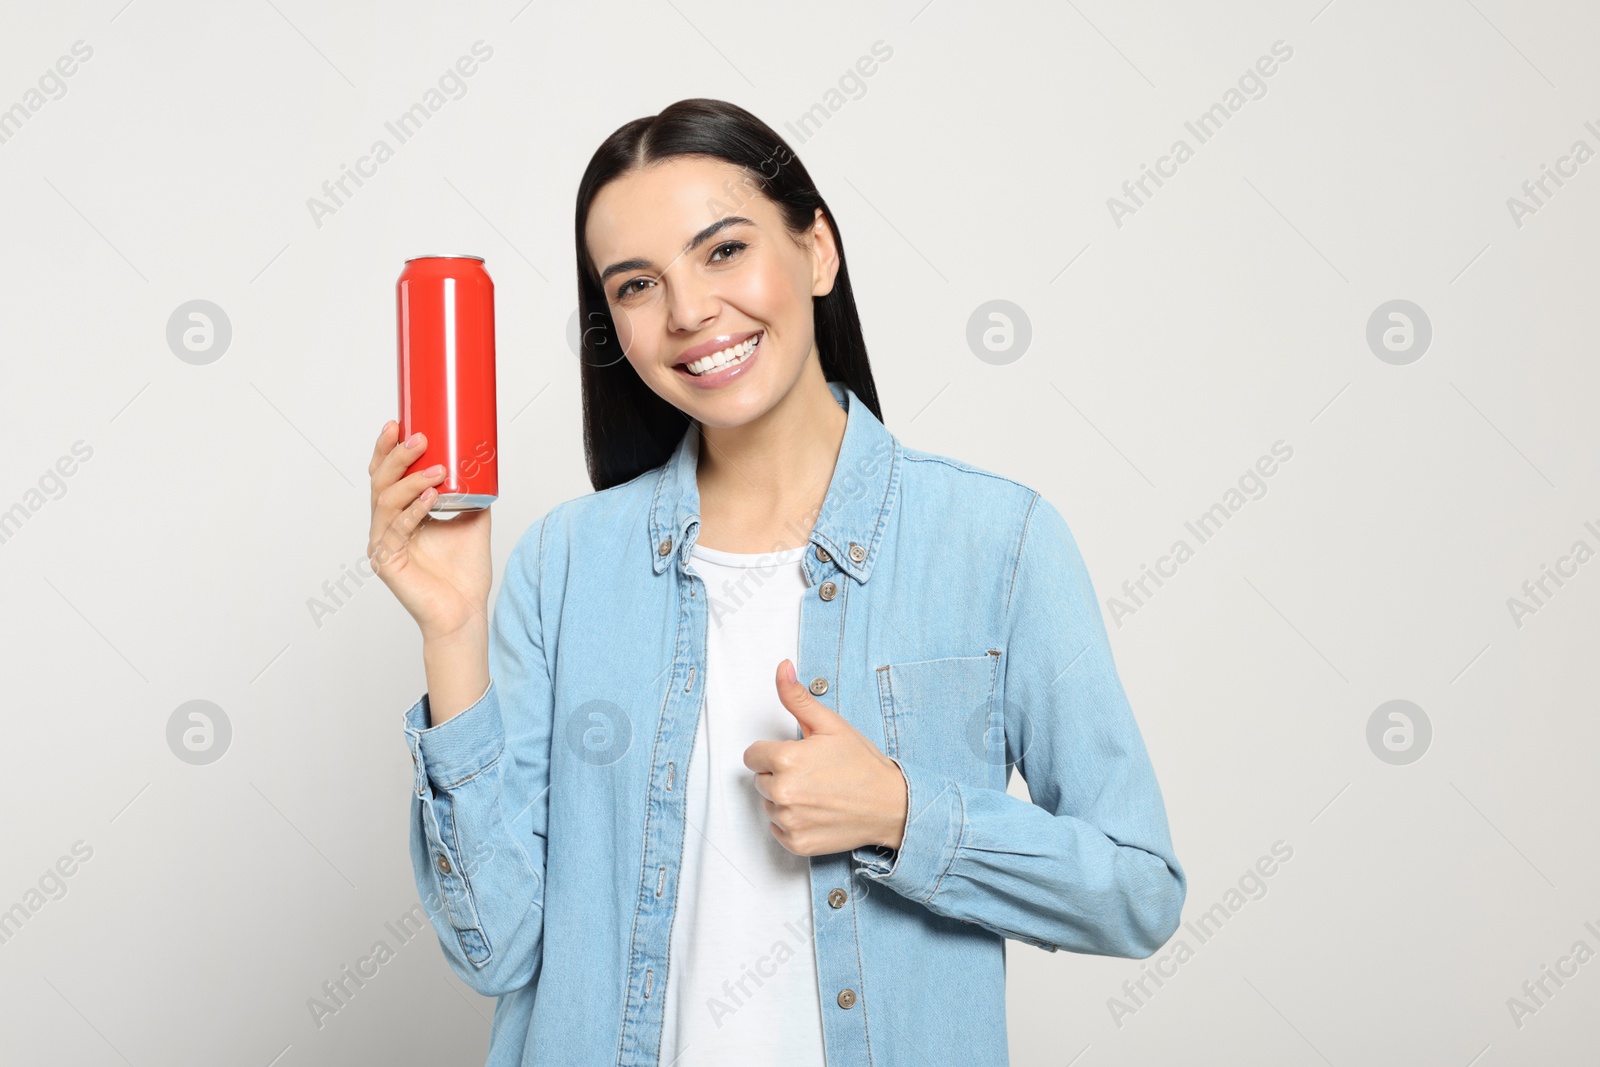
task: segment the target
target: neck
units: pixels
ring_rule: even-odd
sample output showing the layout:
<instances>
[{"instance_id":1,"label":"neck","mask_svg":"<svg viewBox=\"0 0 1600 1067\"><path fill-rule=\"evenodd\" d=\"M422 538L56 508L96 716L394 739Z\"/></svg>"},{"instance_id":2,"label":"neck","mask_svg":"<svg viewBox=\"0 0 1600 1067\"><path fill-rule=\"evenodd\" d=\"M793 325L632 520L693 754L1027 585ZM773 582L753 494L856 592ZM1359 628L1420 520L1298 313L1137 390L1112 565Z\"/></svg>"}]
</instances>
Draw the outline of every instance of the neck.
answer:
<instances>
[{"instance_id":1,"label":"neck","mask_svg":"<svg viewBox=\"0 0 1600 1067\"><path fill-rule=\"evenodd\" d=\"M697 481L700 496L701 528L697 541L709 547L739 552L766 552L805 544L824 500L843 441L847 415L832 396L816 359L812 359L796 384L770 411L745 424L725 428L701 426Z\"/></svg>"}]
</instances>

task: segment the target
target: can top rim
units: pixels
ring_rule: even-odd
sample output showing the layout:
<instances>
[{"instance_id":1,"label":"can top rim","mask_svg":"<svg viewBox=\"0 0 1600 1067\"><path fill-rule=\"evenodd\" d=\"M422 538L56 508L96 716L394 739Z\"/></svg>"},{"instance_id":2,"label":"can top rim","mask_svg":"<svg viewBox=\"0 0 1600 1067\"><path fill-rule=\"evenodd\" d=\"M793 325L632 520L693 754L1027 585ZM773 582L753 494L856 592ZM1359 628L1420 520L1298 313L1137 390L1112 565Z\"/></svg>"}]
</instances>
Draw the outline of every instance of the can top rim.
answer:
<instances>
[{"instance_id":1,"label":"can top rim","mask_svg":"<svg viewBox=\"0 0 1600 1067\"><path fill-rule=\"evenodd\" d=\"M422 259L464 259L475 260L479 262L484 262L483 257L474 255L464 254L427 254L408 258L404 261L408 263Z\"/></svg>"}]
</instances>

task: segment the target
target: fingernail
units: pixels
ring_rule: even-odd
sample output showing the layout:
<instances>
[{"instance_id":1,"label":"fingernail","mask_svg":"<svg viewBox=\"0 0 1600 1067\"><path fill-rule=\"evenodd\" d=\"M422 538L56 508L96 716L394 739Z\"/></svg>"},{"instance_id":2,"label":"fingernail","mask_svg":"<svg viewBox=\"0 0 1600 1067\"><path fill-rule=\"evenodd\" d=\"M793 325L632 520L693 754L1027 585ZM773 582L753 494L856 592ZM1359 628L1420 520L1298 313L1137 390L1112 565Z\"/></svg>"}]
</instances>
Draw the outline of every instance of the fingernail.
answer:
<instances>
[{"instance_id":1,"label":"fingernail","mask_svg":"<svg viewBox=\"0 0 1600 1067\"><path fill-rule=\"evenodd\" d=\"M415 447L421 439L423 435L419 432L415 432L407 439L405 443L407 447Z\"/></svg>"},{"instance_id":2,"label":"fingernail","mask_svg":"<svg viewBox=\"0 0 1600 1067\"><path fill-rule=\"evenodd\" d=\"M445 470L444 464L437 464L430 468L428 473L432 476L442 475Z\"/></svg>"}]
</instances>

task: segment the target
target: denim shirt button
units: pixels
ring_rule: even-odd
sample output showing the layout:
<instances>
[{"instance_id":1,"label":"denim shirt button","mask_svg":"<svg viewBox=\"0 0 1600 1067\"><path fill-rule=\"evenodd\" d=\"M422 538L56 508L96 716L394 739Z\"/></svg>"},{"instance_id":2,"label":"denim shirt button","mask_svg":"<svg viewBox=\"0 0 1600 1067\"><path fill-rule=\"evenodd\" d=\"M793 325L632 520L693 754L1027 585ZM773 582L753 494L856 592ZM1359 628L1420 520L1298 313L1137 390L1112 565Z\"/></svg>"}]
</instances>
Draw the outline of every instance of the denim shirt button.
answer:
<instances>
[{"instance_id":1,"label":"denim shirt button","mask_svg":"<svg viewBox=\"0 0 1600 1067\"><path fill-rule=\"evenodd\" d=\"M831 581L823 582L819 589L819 595L823 601L831 601L837 594L837 587L835 583Z\"/></svg>"},{"instance_id":2,"label":"denim shirt button","mask_svg":"<svg viewBox=\"0 0 1600 1067\"><path fill-rule=\"evenodd\" d=\"M841 1008L848 1009L852 1007L856 1002L856 993L851 989L847 988L838 993L837 1002Z\"/></svg>"},{"instance_id":3,"label":"denim shirt button","mask_svg":"<svg viewBox=\"0 0 1600 1067\"><path fill-rule=\"evenodd\" d=\"M847 892L841 888L833 888L828 895L828 902L831 907L835 909L841 908L847 900Z\"/></svg>"},{"instance_id":4,"label":"denim shirt button","mask_svg":"<svg viewBox=\"0 0 1600 1067\"><path fill-rule=\"evenodd\" d=\"M824 547L819 544L815 548L815 555L818 560L825 563L831 561L831 557Z\"/></svg>"},{"instance_id":5,"label":"denim shirt button","mask_svg":"<svg viewBox=\"0 0 1600 1067\"><path fill-rule=\"evenodd\" d=\"M808 688L812 694L819 696L824 694L828 691L829 685L826 679L822 677L817 677L812 680Z\"/></svg>"},{"instance_id":6,"label":"denim shirt button","mask_svg":"<svg viewBox=\"0 0 1600 1067\"><path fill-rule=\"evenodd\" d=\"M667 538L661 542L658 548L658 555L663 556L669 555L671 551L671 538Z\"/></svg>"},{"instance_id":7,"label":"denim shirt button","mask_svg":"<svg viewBox=\"0 0 1600 1067\"><path fill-rule=\"evenodd\" d=\"M442 852L437 859L437 866L440 872L444 874L450 874L452 869L448 859Z\"/></svg>"},{"instance_id":8,"label":"denim shirt button","mask_svg":"<svg viewBox=\"0 0 1600 1067\"><path fill-rule=\"evenodd\" d=\"M852 542L849 547L849 556L853 562L860 563L864 560L866 553L864 549L856 543Z\"/></svg>"}]
</instances>

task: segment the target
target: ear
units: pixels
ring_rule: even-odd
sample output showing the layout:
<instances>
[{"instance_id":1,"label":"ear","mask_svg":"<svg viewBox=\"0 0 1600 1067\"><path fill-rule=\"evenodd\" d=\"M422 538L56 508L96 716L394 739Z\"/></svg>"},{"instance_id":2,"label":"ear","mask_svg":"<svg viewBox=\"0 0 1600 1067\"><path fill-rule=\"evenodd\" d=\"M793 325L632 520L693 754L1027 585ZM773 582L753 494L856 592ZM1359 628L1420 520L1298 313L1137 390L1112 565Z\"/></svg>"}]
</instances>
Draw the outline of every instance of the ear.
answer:
<instances>
[{"instance_id":1,"label":"ear","mask_svg":"<svg viewBox=\"0 0 1600 1067\"><path fill-rule=\"evenodd\" d=\"M807 238L813 257L813 296L824 296L832 291L841 262L840 256L831 225L822 208L818 207L815 211L812 225Z\"/></svg>"}]
</instances>

